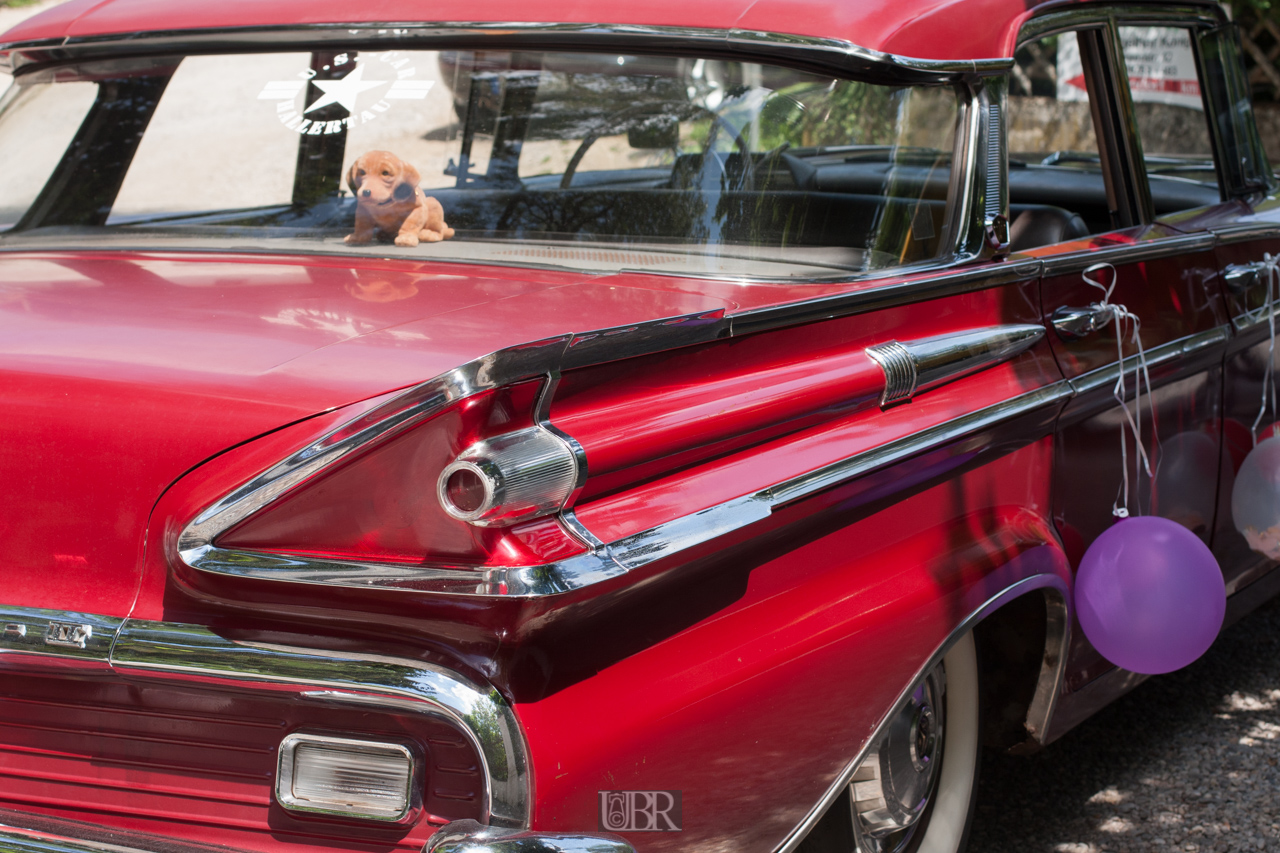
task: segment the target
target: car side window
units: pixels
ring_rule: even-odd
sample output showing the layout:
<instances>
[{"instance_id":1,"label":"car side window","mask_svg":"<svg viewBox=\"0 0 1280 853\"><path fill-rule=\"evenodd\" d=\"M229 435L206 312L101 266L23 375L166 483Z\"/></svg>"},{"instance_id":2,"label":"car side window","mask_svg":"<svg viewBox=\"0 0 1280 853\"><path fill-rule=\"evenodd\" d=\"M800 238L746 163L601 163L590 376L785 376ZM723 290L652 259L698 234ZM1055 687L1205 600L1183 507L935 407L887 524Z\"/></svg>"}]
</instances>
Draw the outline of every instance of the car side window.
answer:
<instances>
[{"instance_id":1,"label":"car side window","mask_svg":"<svg viewBox=\"0 0 1280 853\"><path fill-rule=\"evenodd\" d=\"M1022 45L1016 53L1008 96L1007 127L1009 158L1010 242L1015 252L1107 231L1112 225L1105 175L1077 33L1065 32L1043 37Z\"/></svg>"},{"instance_id":2,"label":"car side window","mask_svg":"<svg viewBox=\"0 0 1280 853\"><path fill-rule=\"evenodd\" d=\"M1214 156L1213 141L1196 58L1194 33L1190 28L1165 26L1122 26L1118 28L1133 108L1133 123L1137 130L1155 215L1159 216L1217 203L1222 199Z\"/></svg>"}]
</instances>

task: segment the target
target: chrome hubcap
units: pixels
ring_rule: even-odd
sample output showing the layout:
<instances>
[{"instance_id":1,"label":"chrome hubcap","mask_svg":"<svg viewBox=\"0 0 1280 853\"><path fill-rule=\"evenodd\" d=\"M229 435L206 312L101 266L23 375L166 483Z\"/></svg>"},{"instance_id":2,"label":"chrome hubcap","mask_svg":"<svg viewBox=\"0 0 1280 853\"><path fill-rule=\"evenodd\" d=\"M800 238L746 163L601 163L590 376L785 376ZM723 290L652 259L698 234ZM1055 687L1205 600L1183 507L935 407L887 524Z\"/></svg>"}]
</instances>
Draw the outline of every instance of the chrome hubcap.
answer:
<instances>
[{"instance_id":1,"label":"chrome hubcap","mask_svg":"<svg viewBox=\"0 0 1280 853\"><path fill-rule=\"evenodd\" d=\"M940 664L919 683L858 767L851 785L859 850L863 853L895 853L908 847L935 789L941 760L944 726L945 672Z\"/></svg>"}]
</instances>

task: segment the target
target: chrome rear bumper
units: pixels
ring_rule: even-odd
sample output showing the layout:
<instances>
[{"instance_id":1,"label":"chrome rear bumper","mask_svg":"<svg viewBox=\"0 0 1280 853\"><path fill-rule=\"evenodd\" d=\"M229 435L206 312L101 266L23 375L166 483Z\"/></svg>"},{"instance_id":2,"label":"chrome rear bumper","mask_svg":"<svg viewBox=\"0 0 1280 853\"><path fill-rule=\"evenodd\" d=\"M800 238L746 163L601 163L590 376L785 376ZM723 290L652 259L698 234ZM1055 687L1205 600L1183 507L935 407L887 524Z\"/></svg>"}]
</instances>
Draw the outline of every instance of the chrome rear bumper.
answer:
<instances>
[{"instance_id":1,"label":"chrome rear bumper","mask_svg":"<svg viewBox=\"0 0 1280 853\"><path fill-rule=\"evenodd\" d=\"M471 819L449 823L436 832L424 846L422 853L513 853L635 853L634 848L625 840L609 834L552 834L523 830L506 829L484 826Z\"/></svg>"},{"instance_id":2,"label":"chrome rear bumper","mask_svg":"<svg viewBox=\"0 0 1280 853\"><path fill-rule=\"evenodd\" d=\"M635 853L634 847L619 837L606 834L553 834L485 826L470 820L452 822L438 830L427 842L422 853L571 853ZM171 853L233 853L222 848L183 844L155 837L112 833L75 822L43 819L38 822L41 828L22 828L3 823L5 815L0 813L0 853L156 853L159 849ZM74 837L63 833L79 831L91 837Z\"/></svg>"}]
</instances>

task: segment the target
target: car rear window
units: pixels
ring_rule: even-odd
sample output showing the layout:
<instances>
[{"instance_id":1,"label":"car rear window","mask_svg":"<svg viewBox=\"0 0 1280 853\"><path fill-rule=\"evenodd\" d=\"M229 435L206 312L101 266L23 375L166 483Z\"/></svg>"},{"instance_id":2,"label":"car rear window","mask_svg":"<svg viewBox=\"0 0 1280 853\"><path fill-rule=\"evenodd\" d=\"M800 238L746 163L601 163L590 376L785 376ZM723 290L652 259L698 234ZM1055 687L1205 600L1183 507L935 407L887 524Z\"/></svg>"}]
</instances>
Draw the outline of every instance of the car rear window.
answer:
<instances>
[{"instance_id":1,"label":"car rear window","mask_svg":"<svg viewBox=\"0 0 1280 853\"><path fill-rule=\"evenodd\" d=\"M706 57L500 51L325 51L111 60L45 69L19 76L0 101L0 161L25 164L0 175L0 248L80 246L286 252L337 252L598 269L791 278L843 276L928 261L951 253L950 172L962 99L952 86L888 86L776 66ZM370 152L390 153L422 195L439 202L441 241L399 246L397 217L352 194L370 179L352 180ZM415 190L397 188L396 211Z\"/></svg>"}]
</instances>

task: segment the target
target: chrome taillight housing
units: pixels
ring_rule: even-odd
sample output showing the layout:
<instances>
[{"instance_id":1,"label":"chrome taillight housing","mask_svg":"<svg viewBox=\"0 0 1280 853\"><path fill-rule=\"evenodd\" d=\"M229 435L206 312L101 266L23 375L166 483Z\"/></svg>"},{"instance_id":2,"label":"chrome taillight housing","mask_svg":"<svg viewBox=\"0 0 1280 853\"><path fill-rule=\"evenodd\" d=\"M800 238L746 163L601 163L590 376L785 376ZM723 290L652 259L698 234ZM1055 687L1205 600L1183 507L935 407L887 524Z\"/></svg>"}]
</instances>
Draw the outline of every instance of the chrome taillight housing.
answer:
<instances>
[{"instance_id":1,"label":"chrome taillight housing","mask_svg":"<svg viewBox=\"0 0 1280 853\"><path fill-rule=\"evenodd\" d=\"M537 419L536 406L544 382L532 380L469 394L406 426L394 426L399 408L386 405L354 422L357 440L340 456L325 449L353 429L344 424L228 495L189 524L179 539L179 556L192 568L219 573L284 578L359 586L376 577L380 584L434 585L469 593L486 580L466 570L552 564L584 553L585 547L556 517L578 486L583 467L571 439L561 436ZM275 471L305 471L280 489L275 489Z\"/></svg>"},{"instance_id":2,"label":"chrome taillight housing","mask_svg":"<svg viewBox=\"0 0 1280 853\"><path fill-rule=\"evenodd\" d=\"M437 482L437 494L444 511L454 518L482 527L508 526L524 520L556 512L564 505L577 483L579 468L575 454L567 442L542 427L536 426L478 442L470 446L443 470Z\"/></svg>"}]
</instances>

